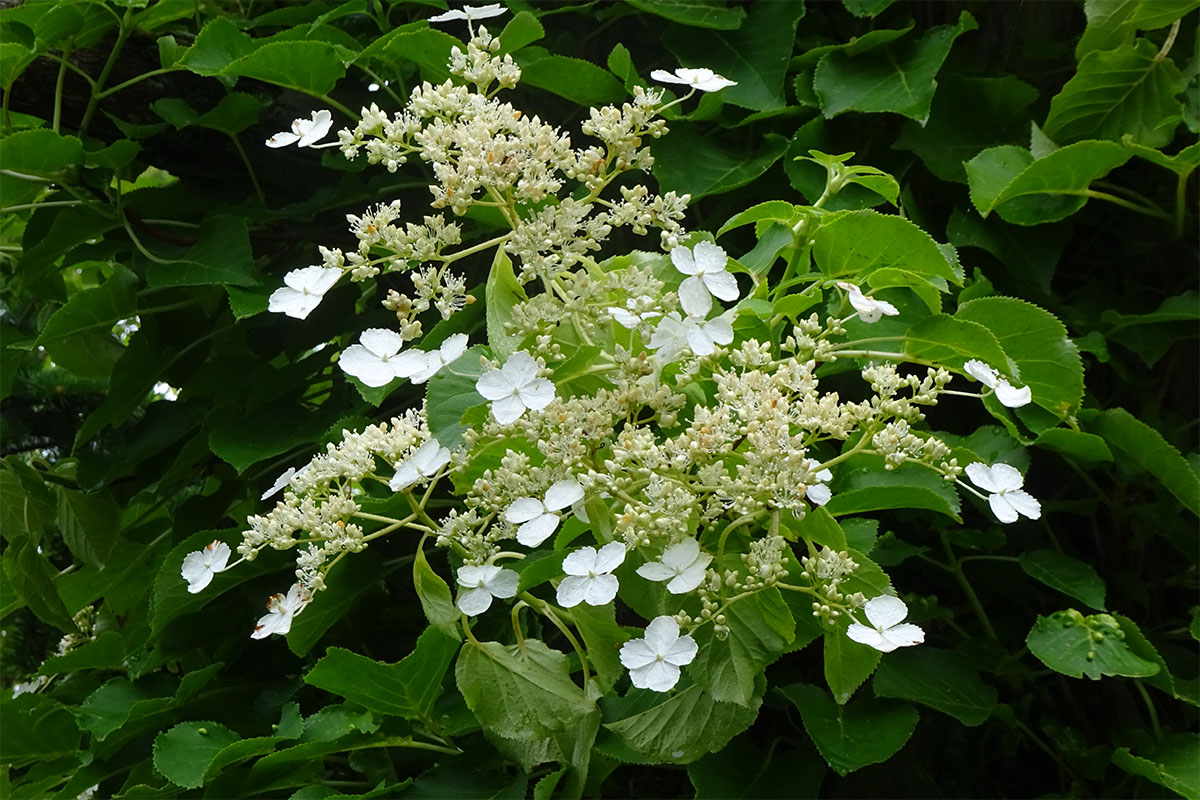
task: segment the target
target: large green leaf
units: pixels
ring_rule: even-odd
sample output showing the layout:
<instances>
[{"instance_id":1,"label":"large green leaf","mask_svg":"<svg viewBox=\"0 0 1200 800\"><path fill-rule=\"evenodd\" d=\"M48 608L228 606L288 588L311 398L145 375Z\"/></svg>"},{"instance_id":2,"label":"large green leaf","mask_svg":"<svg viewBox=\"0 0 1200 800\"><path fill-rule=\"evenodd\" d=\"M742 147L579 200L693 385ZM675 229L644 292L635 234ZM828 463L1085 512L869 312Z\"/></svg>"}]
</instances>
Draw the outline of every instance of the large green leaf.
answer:
<instances>
[{"instance_id":1,"label":"large green leaf","mask_svg":"<svg viewBox=\"0 0 1200 800\"><path fill-rule=\"evenodd\" d=\"M844 51L836 51L825 55L817 66L812 86L820 101L823 114L827 119L848 111L873 112L895 112L922 122L929 118L932 101L937 84L935 77L959 36L978 27L973 17L963 10L956 25L933 28L918 40L900 40L855 57Z\"/></svg>"},{"instance_id":2,"label":"large green leaf","mask_svg":"<svg viewBox=\"0 0 1200 800\"><path fill-rule=\"evenodd\" d=\"M845 626L840 626L838 630L827 633L824 637L823 657L825 678L835 701L840 705L845 705L857 690L875 670L880 663L882 652L849 639L845 634Z\"/></svg>"},{"instance_id":3,"label":"large green leaf","mask_svg":"<svg viewBox=\"0 0 1200 800\"><path fill-rule=\"evenodd\" d=\"M1128 460L1150 473L1186 508L1195 515L1200 516L1200 480L1177 449L1167 442L1158 431L1138 419L1121 407L1104 411L1088 410L1080 413L1080 421L1087 430L1102 437L1112 447L1118 450Z\"/></svg>"},{"instance_id":4,"label":"large green leaf","mask_svg":"<svg viewBox=\"0 0 1200 800\"><path fill-rule=\"evenodd\" d=\"M240 735L220 723L211 721L199 722L194 721L181 723L157 736L153 746L155 768L172 783L185 788L198 788L203 785L204 777L210 764L222 750L240 740Z\"/></svg>"},{"instance_id":5,"label":"large green leaf","mask_svg":"<svg viewBox=\"0 0 1200 800\"><path fill-rule=\"evenodd\" d=\"M0 717L4 730L5 745L0 756L0 764L18 767L41 761L50 762L63 756L77 755L81 734L69 710L62 703L38 693L28 693L7 699L0 709Z\"/></svg>"},{"instance_id":6,"label":"large green leaf","mask_svg":"<svg viewBox=\"0 0 1200 800\"><path fill-rule=\"evenodd\" d=\"M1143 777L1167 788L1185 798L1200 797L1200 770L1196 770L1196 754L1200 748L1200 736L1194 733L1177 733L1166 737L1155 745L1153 750L1143 755L1136 755L1127 747L1120 747L1112 754L1112 762L1130 774Z\"/></svg>"},{"instance_id":7,"label":"large green leaf","mask_svg":"<svg viewBox=\"0 0 1200 800\"><path fill-rule=\"evenodd\" d=\"M768 589L750 596L727 607L725 614L729 630L727 636L716 637L710 624L697 634L699 653L690 666L690 673L697 684L717 702L730 702L748 708L755 702L755 683L767 666L783 653L790 638L780 634L775 626L781 618L791 621L791 613L777 589Z\"/></svg>"},{"instance_id":8,"label":"large green leaf","mask_svg":"<svg viewBox=\"0 0 1200 800\"><path fill-rule=\"evenodd\" d=\"M687 26L723 30L738 30L746 16L745 10L738 6L729 7L723 0L627 0L628 4L641 11L658 15L670 20Z\"/></svg>"},{"instance_id":9,"label":"large green leaf","mask_svg":"<svg viewBox=\"0 0 1200 800\"><path fill-rule=\"evenodd\" d=\"M1035 550L1020 555L1018 559L1022 568L1031 577L1098 610L1105 610L1105 584L1092 566L1053 550Z\"/></svg>"},{"instance_id":10,"label":"large green leaf","mask_svg":"<svg viewBox=\"0 0 1200 800\"><path fill-rule=\"evenodd\" d=\"M326 578L327 588L318 594L302 614L296 616L286 637L288 648L297 656L305 656L330 628L346 617L367 592L380 590L383 579L400 567L398 563L368 557L347 559L329 572ZM286 591L286 583L279 591Z\"/></svg>"},{"instance_id":11,"label":"large green leaf","mask_svg":"<svg viewBox=\"0 0 1200 800\"><path fill-rule=\"evenodd\" d=\"M277 403L240 418L225 422L212 429L208 439L212 452L242 473L252 465L264 459L285 454L301 445L317 442L328 429L334 420L330 418L331 408L314 412L298 404ZM228 414L221 414L219 418L228 419Z\"/></svg>"},{"instance_id":12,"label":"large green leaf","mask_svg":"<svg viewBox=\"0 0 1200 800\"><path fill-rule=\"evenodd\" d=\"M513 319L513 310L516 305L528 299L526 293L516 278L510 258L503 247L498 247L487 279L485 291L488 344L499 358L503 360L512 355L520 346L520 336L508 332L508 328Z\"/></svg>"},{"instance_id":13,"label":"large green leaf","mask_svg":"<svg viewBox=\"0 0 1200 800\"><path fill-rule=\"evenodd\" d=\"M447 636L436 628L430 627L422 634L412 652L397 664L384 664L345 649L331 647L304 678L305 682L345 698L375 712L400 716L407 719L427 719L442 688L442 680L459 648L459 640Z\"/></svg>"},{"instance_id":14,"label":"large green leaf","mask_svg":"<svg viewBox=\"0 0 1200 800\"><path fill-rule=\"evenodd\" d=\"M953 369L961 369L966 360L979 359L998 368L1007 369L1007 356L994 334L983 325L954 317L939 314L927 318L908 329L905 335L905 353L911 357L939 363Z\"/></svg>"},{"instance_id":15,"label":"large green leaf","mask_svg":"<svg viewBox=\"0 0 1200 800\"><path fill-rule=\"evenodd\" d=\"M1085 616L1073 609L1053 613L1048 617L1039 617L1025 640L1030 652L1047 666L1060 673L1077 678L1086 675L1093 680L1099 680L1101 676L1148 677L1159 672L1160 666L1135 654L1124 640L1125 636L1117 620L1107 614Z\"/></svg>"},{"instance_id":16,"label":"large green leaf","mask_svg":"<svg viewBox=\"0 0 1200 800\"><path fill-rule=\"evenodd\" d=\"M963 303L955 314L956 318L975 322L989 329L996 337L1007 356L1018 367L1017 384L1031 387L1033 403L1062 418L1070 417L1078 410L1083 394L1083 369L1078 349L1068 336L1063 324L1050 313L1032 304L1012 298L986 297Z\"/></svg>"},{"instance_id":17,"label":"large green leaf","mask_svg":"<svg viewBox=\"0 0 1200 800\"><path fill-rule=\"evenodd\" d=\"M331 91L340 79L345 76L345 68L342 60L334 46L326 42L312 41L278 41L265 44L252 52L223 68L219 74L227 76L252 78L310 94L323 95Z\"/></svg>"},{"instance_id":18,"label":"large green leaf","mask_svg":"<svg viewBox=\"0 0 1200 800\"><path fill-rule=\"evenodd\" d=\"M1082 59L1091 52L1112 50L1131 43L1137 30L1154 30L1167 25L1200 6L1200 0L1085 0L1084 9L1088 24L1076 47L1075 54L1077 59Z\"/></svg>"},{"instance_id":19,"label":"large green leaf","mask_svg":"<svg viewBox=\"0 0 1200 800\"><path fill-rule=\"evenodd\" d=\"M1183 90L1186 80L1171 59L1158 57L1158 47L1143 38L1136 45L1089 53L1080 63L1076 74L1051 101L1049 114L1043 127L1046 134L1059 144L1068 144L1086 139L1104 139L1119 141L1127 134L1134 142L1151 147L1163 147L1171 142L1181 117L1182 107L1176 96Z\"/></svg>"},{"instance_id":20,"label":"large green leaf","mask_svg":"<svg viewBox=\"0 0 1200 800\"><path fill-rule=\"evenodd\" d=\"M1113 142L1081 141L1057 150L1036 161L1027 150L1012 145L987 149L965 164L972 201L984 218L994 210L1007 222L1022 225L1035 225L1061 220L1079 211L1087 203L1090 184L1126 162L1131 156L1127 149Z\"/></svg>"},{"instance_id":21,"label":"large green leaf","mask_svg":"<svg viewBox=\"0 0 1200 800\"><path fill-rule=\"evenodd\" d=\"M625 94L622 84L608 71L586 60L553 54L540 47L527 47L518 53L516 59L522 68L521 83L549 91L581 106L596 106L619 101Z\"/></svg>"},{"instance_id":22,"label":"large green leaf","mask_svg":"<svg viewBox=\"0 0 1200 800\"><path fill-rule=\"evenodd\" d=\"M444 580L434 572L425 555L423 547L419 547L416 553L413 568L413 585L426 617L431 624L450 637L460 638L459 625L461 614L455 605L449 588Z\"/></svg>"},{"instance_id":23,"label":"large green leaf","mask_svg":"<svg viewBox=\"0 0 1200 800\"><path fill-rule=\"evenodd\" d=\"M872 287L878 285L870 279L874 273L887 269L878 286L929 285L929 278L960 283L960 279L938 245L926 232L910 221L900 216L881 214L872 210L861 210L836 215L818 228L814 238L813 255L817 265L825 276L861 284L868 281ZM934 313L941 309L939 304L922 295L923 299Z\"/></svg>"},{"instance_id":24,"label":"large green leaf","mask_svg":"<svg viewBox=\"0 0 1200 800\"><path fill-rule=\"evenodd\" d=\"M877 672L872 684L876 696L910 700L930 707L954 717L967 726L981 725L990 715L997 701L997 690L983 682L977 668L966 658L956 653L925 646L903 649L887 655Z\"/></svg>"},{"instance_id":25,"label":"large green leaf","mask_svg":"<svg viewBox=\"0 0 1200 800\"><path fill-rule=\"evenodd\" d=\"M655 158L653 170L663 189L692 195L693 201L706 196L724 193L750 183L764 173L782 156L788 145L787 139L768 133L757 150L749 151L744 146L736 148L714 140L708 132L697 131L696 126L679 123L672 126L670 134L650 144Z\"/></svg>"},{"instance_id":26,"label":"large green leaf","mask_svg":"<svg viewBox=\"0 0 1200 800\"><path fill-rule=\"evenodd\" d=\"M933 98L929 119L924 126L914 120L906 123L895 143L896 148L915 152L934 175L944 180L966 183L964 163L986 148L1006 144L1017 144L1026 141L1028 136L1028 107L1037 99L1037 92L1033 87L1011 75L994 78L972 77L951 74L942 80Z\"/></svg>"},{"instance_id":27,"label":"large green leaf","mask_svg":"<svg viewBox=\"0 0 1200 800\"><path fill-rule=\"evenodd\" d=\"M858 456L838 474L833 497L825 507L834 517L885 509L902 508L918 508L934 510L959 522L960 501L955 491L937 474L925 468L913 465L906 465L894 470L884 470L881 458Z\"/></svg>"},{"instance_id":28,"label":"large green leaf","mask_svg":"<svg viewBox=\"0 0 1200 800\"><path fill-rule=\"evenodd\" d=\"M805 729L828 764L842 776L871 764L880 763L892 757L907 742L916 726L919 715L911 705L863 696L846 705L838 705L820 688L805 684L794 684L777 690L799 710Z\"/></svg>"},{"instance_id":29,"label":"large green leaf","mask_svg":"<svg viewBox=\"0 0 1200 800\"><path fill-rule=\"evenodd\" d=\"M58 572L50 563L34 540L22 535L9 541L3 556L3 569L9 590L15 593L21 605L26 605L38 619L66 633L76 633L77 629L54 584Z\"/></svg>"},{"instance_id":30,"label":"large green leaf","mask_svg":"<svg viewBox=\"0 0 1200 800\"><path fill-rule=\"evenodd\" d=\"M197 242L176 260L148 264L146 271L147 284L154 287L207 285L214 284L246 286L261 283L253 260L247 227L244 219L228 215L218 215L205 220L199 228Z\"/></svg>"},{"instance_id":31,"label":"large green leaf","mask_svg":"<svg viewBox=\"0 0 1200 800\"><path fill-rule=\"evenodd\" d=\"M138 280L134 273L118 265L111 275L101 286L76 293L47 320L37 340L38 345L46 346L53 356L58 352L69 350L82 334L101 333L111 338L111 330L116 322L132 317L136 310L136 289Z\"/></svg>"},{"instance_id":32,"label":"large green leaf","mask_svg":"<svg viewBox=\"0 0 1200 800\"><path fill-rule=\"evenodd\" d=\"M3 139L4 159L4 169L14 172L48 178L59 175L62 171L82 163L84 153L82 142L75 136L61 135L47 128L39 128L13 133Z\"/></svg>"},{"instance_id":33,"label":"large green leaf","mask_svg":"<svg viewBox=\"0 0 1200 800\"><path fill-rule=\"evenodd\" d=\"M200 75L212 76L217 75L234 62L252 52L255 46L254 42L248 35L241 31L233 21L224 17L217 17L208 21L196 36L194 43L184 54L177 64Z\"/></svg>"},{"instance_id":34,"label":"large green leaf","mask_svg":"<svg viewBox=\"0 0 1200 800\"><path fill-rule=\"evenodd\" d=\"M483 352L479 346L472 346L453 364L443 368L428 382L426 393L426 414L432 435L445 447L454 448L460 443L466 426L462 424L463 414L469 409L487 402L476 390L475 385L483 370L479 360Z\"/></svg>"},{"instance_id":35,"label":"large green leaf","mask_svg":"<svg viewBox=\"0 0 1200 800\"><path fill-rule=\"evenodd\" d=\"M955 207L951 213L946 230L948 241L957 248L972 247L984 250L1000 261L1016 277L1048 294L1063 250L1072 232L1072 223L1049 224L1032 227L1013 226L995 217L984 221L969 207L965 209Z\"/></svg>"},{"instance_id":36,"label":"large green leaf","mask_svg":"<svg viewBox=\"0 0 1200 800\"><path fill-rule=\"evenodd\" d=\"M75 556L82 561L102 569L117 543L120 529L120 509L110 493L106 491L89 494L57 486L58 498L57 521L65 542Z\"/></svg>"},{"instance_id":37,"label":"large green leaf","mask_svg":"<svg viewBox=\"0 0 1200 800\"><path fill-rule=\"evenodd\" d=\"M804 14L804 4L800 2L767 2L752 5L745 19L737 29L705 30L669 28L664 38L665 46L686 66L700 66L709 68L738 84L721 90L718 96L723 101L757 111L785 108L784 78L795 43L796 24Z\"/></svg>"}]
</instances>

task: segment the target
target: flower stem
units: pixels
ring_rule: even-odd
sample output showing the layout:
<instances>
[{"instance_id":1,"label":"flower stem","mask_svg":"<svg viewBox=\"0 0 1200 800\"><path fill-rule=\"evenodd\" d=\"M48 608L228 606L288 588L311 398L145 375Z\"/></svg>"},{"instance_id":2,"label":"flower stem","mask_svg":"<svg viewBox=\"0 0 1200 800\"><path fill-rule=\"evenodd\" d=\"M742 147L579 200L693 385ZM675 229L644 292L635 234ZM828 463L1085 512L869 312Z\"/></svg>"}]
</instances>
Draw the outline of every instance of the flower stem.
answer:
<instances>
[{"instance_id":1,"label":"flower stem","mask_svg":"<svg viewBox=\"0 0 1200 800\"><path fill-rule=\"evenodd\" d=\"M975 591L963 572L961 566L961 562L957 559L951 546L947 535L943 532L940 537L947 556L947 563L971 605L986 634L990 638L998 640L998 637Z\"/></svg>"}]
</instances>

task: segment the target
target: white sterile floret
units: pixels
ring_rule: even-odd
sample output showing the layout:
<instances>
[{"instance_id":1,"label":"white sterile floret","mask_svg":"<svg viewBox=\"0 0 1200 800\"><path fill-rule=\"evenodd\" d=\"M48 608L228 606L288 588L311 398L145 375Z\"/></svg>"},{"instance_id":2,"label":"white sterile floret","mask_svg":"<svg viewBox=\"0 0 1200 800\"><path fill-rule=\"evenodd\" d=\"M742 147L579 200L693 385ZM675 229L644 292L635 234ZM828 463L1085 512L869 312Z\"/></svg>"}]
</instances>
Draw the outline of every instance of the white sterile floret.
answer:
<instances>
[{"instance_id":1,"label":"white sterile floret","mask_svg":"<svg viewBox=\"0 0 1200 800\"><path fill-rule=\"evenodd\" d=\"M332 117L330 111L324 109L312 112L311 119L307 120L302 118L295 119L292 123L291 130L277 133L265 141L266 146L273 148L279 148L296 143L298 147L308 147L326 136L332 126Z\"/></svg>"},{"instance_id":2,"label":"white sterile floret","mask_svg":"<svg viewBox=\"0 0 1200 800\"><path fill-rule=\"evenodd\" d=\"M415 384L424 383L434 376L442 367L455 361L465 353L468 345L468 335L459 333L447 337L436 351L411 350L400 355L394 363L397 374L401 377L407 377Z\"/></svg>"},{"instance_id":3,"label":"white sterile floret","mask_svg":"<svg viewBox=\"0 0 1200 800\"><path fill-rule=\"evenodd\" d=\"M858 286L847 282L839 281L835 285L847 292L849 301L863 323L873 323L878 321L882 315L895 316L899 314L898 309L893 305L885 301L864 296Z\"/></svg>"},{"instance_id":4,"label":"white sterile floret","mask_svg":"<svg viewBox=\"0 0 1200 800\"><path fill-rule=\"evenodd\" d=\"M661 366L674 361L681 353L689 348L688 330L677 312L670 312L659 321L651 335L648 345L649 349L656 350L655 357Z\"/></svg>"},{"instance_id":5,"label":"white sterile floret","mask_svg":"<svg viewBox=\"0 0 1200 800\"><path fill-rule=\"evenodd\" d=\"M284 277L285 286L275 290L269 298L269 311L279 313L298 319L305 319L320 303L325 293L335 285L342 274L340 269L311 266L288 272Z\"/></svg>"},{"instance_id":6,"label":"white sterile floret","mask_svg":"<svg viewBox=\"0 0 1200 800\"><path fill-rule=\"evenodd\" d=\"M182 563L181 575L188 583L188 593L199 593L211 583L214 575L227 569L227 564L232 552L228 545L220 541L213 541L201 551L194 551L186 555Z\"/></svg>"},{"instance_id":7,"label":"white sterile floret","mask_svg":"<svg viewBox=\"0 0 1200 800\"><path fill-rule=\"evenodd\" d=\"M629 641L622 645L619 656L622 664L629 670L633 686L659 692L666 692L676 685L681 674L680 667L692 663L698 651L698 645L690 635L680 636L678 624L672 616L658 616L647 626L644 638Z\"/></svg>"},{"instance_id":8,"label":"white sterile floret","mask_svg":"<svg viewBox=\"0 0 1200 800\"><path fill-rule=\"evenodd\" d=\"M610 573L623 562L626 554L625 545L619 542L612 542L598 549L587 546L567 555L562 562L562 568L566 576L557 587L557 603L567 609L585 601L590 606L601 606L610 603L615 597L619 588L618 579Z\"/></svg>"},{"instance_id":9,"label":"white sterile floret","mask_svg":"<svg viewBox=\"0 0 1200 800\"><path fill-rule=\"evenodd\" d=\"M989 466L978 461L968 465L965 469L967 475L976 486L990 493L988 500L992 511L1001 522L1008 523L1015 522L1021 514L1031 519L1039 519L1041 515L1040 503L1023 489L1023 477L1017 469L1004 463L999 463Z\"/></svg>"},{"instance_id":10,"label":"white sterile floret","mask_svg":"<svg viewBox=\"0 0 1200 800\"><path fill-rule=\"evenodd\" d=\"M276 479L272 486L261 495L260 500L266 500L277 494L290 484L293 478L301 475L312 465L309 464L302 467L298 470L295 468L289 468Z\"/></svg>"},{"instance_id":11,"label":"white sterile floret","mask_svg":"<svg viewBox=\"0 0 1200 800\"><path fill-rule=\"evenodd\" d=\"M289 632L293 620L312 600L312 592L297 582L291 586L286 596L279 594L271 595L267 604L268 613L259 619L251 635L252 639L262 639L274 634L284 635Z\"/></svg>"},{"instance_id":12,"label":"white sterile floret","mask_svg":"<svg viewBox=\"0 0 1200 800\"><path fill-rule=\"evenodd\" d=\"M660 312L654 311L637 312L639 304L652 302L648 296L644 295L639 298L631 298L626 301L626 308L611 306L606 309L609 315L619 324L628 329L633 329L637 327L643 322L662 316Z\"/></svg>"},{"instance_id":13,"label":"white sterile floret","mask_svg":"<svg viewBox=\"0 0 1200 800\"><path fill-rule=\"evenodd\" d=\"M1032 400L1031 390L1028 386L1017 388L1013 386L995 369L981 361L973 359L967 361L963 367L965 372L978 380L985 386L992 389L1000 403L1010 408L1016 408L1028 404Z\"/></svg>"},{"instance_id":14,"label":"white sterile floret","mask_svg":"<svg viewBox=\"0 0 1200 800\"><path fill-rule=\"evenodd\" d=\"M847 630L847 636L854 641L887 653L900 647L916 645L924 642L924 631L917 625L903 622L907 615L907 605L896 596L882 595L867 601L863 608L870 626L856 622L852 623Z\"/></svg>"},{"instance_id":15,"label":"white sterile floret","mask_svg":"<svg viewBox=\"0 0 1200 800\"><path fill-rule=\"evenodd\" d=\"M713 557L709 554L701 551L696 539L687 538L665 550L658 561L647 562L636 570L638 575L652 581L668 581L666 588L669 593L682 594L692 591L703 582L707 568Z\"/></svg>"},{"instance_id":16,"label":"white sterile floret","mask_svg":"<svg viewBox=\"0 0 1200 800\"><path fill-rule=\"evenodd\" d=\"M654 80L666 83L683 84L704 92L718 91L727 87L737 85L737 82L729 80L707 68L678 68L671 72L664 70L653 70L649 76Z\"/></svg>"},{"instance_id":17,"label":"white sterile floret","mask_svg":"<svg viewBox=\"0 0 1200 800\"><path fill-rule=\"evenodd\" d=\"M706 317L711 308L713 295L725 301L738 300L739 292L735 277L726 270L727 256L724 250L712 242L700 241L690 251L685 247L675 247L670 254L672 262L678 271L690 276L681 283L678 294L682 307L688 316Z\"/></svg>"},{"instance_id":18,"label":"white sterile floret","mask_svg":"<svg viewBox=\"0 0 1200 800\"><path fill-rule=\"evenodd\" d=\"M827 469L823 469L815 473L816 483L807 485L805 496L808 501L816 506L824 506L832 498L831 489L825 484L833 478L831 471ZM808 458L804 463L805 468L811 470L819 464Z\"/></svg>"},{"instance_id":19,"label":"white sterile floret","mask_svg":"<svg viewBox=\"0 0 1200 800\"><path fill-rule=\"evenodd\" d=\"M528 547L536 547L548 538L559 526L561 518L558 512L574 504L584 497L584 491L581 485L573 479L566 479L557 482L548 488L543 501L533 497L523 497L514 501L505 512L505 518L508 522L519 525L517 532L517 539L519 543Z\"/></svg>"},{"instance_id":20,"label":"white sterile floret","mask_svg":"<svg viewBox=\"0 0 1200 800\"><path fill-rule=\"evenodd\" d=\"M485 398L492 401L491 412L499 424L509 424L520 418L527 409L542 410L555 398L554 385L547 379L537 377L538 363L525 351L517 351L511 355L500 369L487 371L476 381L476 390Z\"/></svg>"},{"instance_id":21,"label":"white sterile floret","mask_svg":"<svg viewBox=\"0 0 1200 800\"><path fill-rule=\"evenodd\" d=\"M438 15L429 18L428 22L440 22L462 20L470 21L494 17L507 13L507 9L498 3L481 6L474 6L466 5L460 10L450 10Z\"/></svg>"},{"instance_id":22,"label":"white sterile floret","mask_svg":"<svg viewBox=\"0 0 1200 800\"><path fill-rule=\"evenodd\" d=\"M457 581L461 588L458 595L457 606L466 615L473 616L483 613L490 607L493 598L507 599L515 596L519 585L519 576L515 571L492 565L462 566L457 570Z\"/></svg>"},{"instance_id":23,"label":"white sterile floret","mask_svg":"<svg viewBox=\"0 0 1200 800\"><path fill-rule=\"evenodd\" d=\"M717 345L726 345L731 343L734 337L731 321L734 312L730 311L715 318L706 320L701 317L694 317L690 316L683 320L687 344L696 356L712 355Z\"/></svg>"},{"instance_id":24,"label":"white sterile floret","mask_svg":"<svg viewBox=\"0 0 1200 800\"><path fill-rule=\"evenodd\" d=\"M404 343L404 338L397 332L385 329L373 328L363 331L359 338L360 343L350 346L339 356L338 363L344 372L358 379L367 387L382 387L399 377L404 377L398 355Z\"/></svg>"},{"instance_id":25,"label":"white sterile floret","mask_svg":"<svg viewBox=\"0 0 1200 800\"><path fill-rule=\"evenodd\" d=\"M451 460L451 452L434 439L424 444L406 461L398 466L394 475L389 484L390 488L394 491L400 491L423 479L431 478Z\"/></svg>"}]
</instances>

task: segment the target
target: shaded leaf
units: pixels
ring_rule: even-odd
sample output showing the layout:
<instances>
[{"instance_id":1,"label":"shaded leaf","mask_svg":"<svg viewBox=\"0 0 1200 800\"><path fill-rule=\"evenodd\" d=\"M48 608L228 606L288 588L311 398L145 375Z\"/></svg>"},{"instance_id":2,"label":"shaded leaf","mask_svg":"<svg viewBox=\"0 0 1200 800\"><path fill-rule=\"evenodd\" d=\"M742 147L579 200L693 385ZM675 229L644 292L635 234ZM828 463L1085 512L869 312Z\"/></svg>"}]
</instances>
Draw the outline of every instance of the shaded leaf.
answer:
<instances>
[{"instance_id":1,"label":"shaded leaf","mask_svg":"<svg viewBox=\"0 0 1200 800\"><path fill-rule=\"evenodd\" d=\"M919 717L917 711L906 703L862 697L844 706L837 705L822 689L807 684L794 684L777 690L800 711L805 729L828 764L842 776L868 765L885 761L901 749L911 736Z\"/></svg>"},{"instance_id":2,"label":"shaded leaf","mask_svg":"<svg viewBox=\"0 0 1200 800\"><path fill-rule=\"evenodd\" d=\"M979 726L990 716L997 699L997 690L983 682L977 668L966 658L956 653L925 646L898 650L886 656L877 672L872 684L876 696L910 700L930 707L954 717L967 726Z\"/></svg>"}]
</instances>

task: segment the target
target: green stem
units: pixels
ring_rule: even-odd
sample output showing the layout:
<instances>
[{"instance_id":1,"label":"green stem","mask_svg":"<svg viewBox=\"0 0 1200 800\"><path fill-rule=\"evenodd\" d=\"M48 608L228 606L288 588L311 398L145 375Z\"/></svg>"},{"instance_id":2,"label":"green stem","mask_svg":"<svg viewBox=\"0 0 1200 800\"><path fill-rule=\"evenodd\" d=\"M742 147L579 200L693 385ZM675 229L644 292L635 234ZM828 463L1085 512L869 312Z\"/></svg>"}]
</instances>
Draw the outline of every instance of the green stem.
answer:
<instances>
[{"instance_id":1,"label":"green stem","mask_svg":"<svg viewBox=\"0 0 1200 800\"><path fill-rule=\"evenodd\" d=\"M65 74L67 70L67 60L70 54L70 49L64 49L63 54L63 59L61 60L56 82L52 121L52 130L56 133L60 131L61 115L61 110L65 78Z\"/></svg>"},{"instance_id":2,"label":"green stem","mask_svg":"<svg viewBox=\"0 0 1200 800\"><path fill-rule=\"evenodd\" d=\"M990 638L998 640L997 635L978 597L970 583L966 578L961 568L961 563L956 557L946 534L942 533L940 538L947 556L947 563L971 605L986 634Z\"/></svg>"},{"instance_id":3,"label":"green stem","mask_svg":"<svg viewBox=\"0 0 1200 800\"><path fill-rule=\"evenodd\" d=\"M127 8L120 22L117 39L112 46L109 56L94 84L93 91L80 123L79 132L81 136L85 134L100 100L105 94L102 89L111 73L127 39L132 31L130 24L134 9L132 5ZM154 73L146 73L142 78Z\"/></svg>"},{"instance_id":4,"label":"green stem","mask_svg":"<svg viewBox=\"0 0 1200 800\"><path fill-rule=\"evenodd\" d=\"M245 166L255 194L261 205L265 208L267 207L267 201L252 165L245 151L236 135L229 135L239 156Z\"/></svg>"},{"instance_id":5,"label":"green stem","mask_svg":"<svg viewBox=\"0 0 1200 800\"><path fill-rule=\"evenodd\" d=\"M1064 194L1075 194L1091 198L1103 200L1113 203L1127 209L1144 215L1167 220L1171 220L1171 216L1158 206L1146 207L1105 192L1101 192L1090 188L1074 192L1064 192Z\"/></svg>"},{"instance_id":6,"label":"green stem","mask_svg":"<svg viewBox=\"0 0 1200 800\"><path fill-rule=\"evenodd\" d=\"M1175 240L1181 239L1185 231L1187 196L1186 188L1191 171L1179 174L1176 187L1175 198L1174 221L1173 235Z\"/></svg>"},{"instance_id":7,"label":"green stem","mask_svg":"<svg viewBox=\"0 0 1200 800\"><path fill-rule=\"evenodd\" d=\"M45 207L72 206L83 205L87 204L80 200L65 200L63 201L52 201L37 203L32 203L9 206L0 206L0 213L6 213L23 210L34 209Z\"/></svg>"},{"instance_id":8,"label":"green stem","mask_svg":"<svg viewBox=\"0 0 1200 800\"><path fill-rule=\"evenodd\" d=\"M1133 682L1137 690L1146 706L1156 741L1161 742L1163 738L1163 734L1155 706L1144 685L1143 681L1135 679Z\"/></svg>"}]
</instances>

